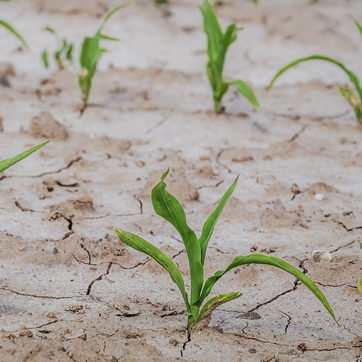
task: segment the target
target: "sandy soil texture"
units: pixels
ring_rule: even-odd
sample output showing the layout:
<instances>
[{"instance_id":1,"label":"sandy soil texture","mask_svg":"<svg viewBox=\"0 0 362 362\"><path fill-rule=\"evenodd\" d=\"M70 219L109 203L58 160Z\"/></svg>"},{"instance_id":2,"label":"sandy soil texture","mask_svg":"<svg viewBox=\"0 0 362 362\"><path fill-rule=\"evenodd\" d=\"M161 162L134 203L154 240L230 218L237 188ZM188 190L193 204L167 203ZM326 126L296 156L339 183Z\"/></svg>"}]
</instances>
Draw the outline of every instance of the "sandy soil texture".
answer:
<instances>
[{"instance_id":1,"label":"sandy soil texture","mask_svg":"<svg viewBox=\"0 0 362 362\"><path fill-rule=\"evenodd\" d=\"M361 0L322 0L313 5L307 0L260 0L259 7L246 0L227 1L217 9L223 27L232 21L245 28L230 50L225 68L225 79L240 78L252 84L259 98L262 110L254 111L246 100L232 90L225 97L226 112L218 117L213 113L211 91L204 71L206 62L206 40L196 0L173 1L171 5L155 6L151 0L139 0L117 14L107 26L107 34L120 37L122 42L106 44L110 52L104 56L94 82L89 108L80 116L81 100L77 82L77 64L65 71L45 70L40 61L40 51L54 47L53 38L41 29L48 25L75 43L78 55L82 37L94 34L103 16L120 2L113 0L16 0L0 4L0 17L12 23L28 39L32 52L21 50L10 34L0 29L0 130L1 160L49 138L53 140L46 147L0 176L0 361L259 361L362 361L362 300L356 285L362 274L362 185L361 127L357 125L352 108L339 96L337 84L348 84L347 76L331 65L318 62L303 65L285 75L269 93L265 89L277 69L294 58L319 53L339 58L362 76L360 65L362 41L350 15L362 21ZM147 257L122 245L114 233L115 226L133 232L160 247L178 264L189 286L186 254L176 232L153 212L149 192L169 166L168 186L185 207L190 226L199 234L204 221L237 175L241 174L239 183L218 224L208 252L206 266L207 276L227 266L235 256L257 251L285 259L312 278L329 299L340 324L339 328L309 290L282 271L266 266L246 266L226 275L212 293L240 290L244 296L215 310L209 327L194 332L187 344L185 310L178 291L164 270ZM332 253L332 259L328 264L311 259L314 249Z\"/></svg>"}]
</instances>

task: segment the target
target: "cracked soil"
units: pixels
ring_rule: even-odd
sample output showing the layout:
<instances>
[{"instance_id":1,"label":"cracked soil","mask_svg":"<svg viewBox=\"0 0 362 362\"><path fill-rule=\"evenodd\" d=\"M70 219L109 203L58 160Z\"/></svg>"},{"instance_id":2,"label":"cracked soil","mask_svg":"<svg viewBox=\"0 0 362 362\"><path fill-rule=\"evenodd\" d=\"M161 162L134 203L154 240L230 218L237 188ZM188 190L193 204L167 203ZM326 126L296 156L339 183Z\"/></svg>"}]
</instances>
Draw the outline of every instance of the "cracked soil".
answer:
<instances>
[{"instance_id":1,"label":"cracked soil","mask_svg":"<svg viewBox=\"0 0 362 362\"><path fill-rule=\"evenodd\" d=\"M0 55L0 86L1 160L49 138L53 140L47 146L0 176L0 361L222 361L362 361L362 300L356 285L362 274L362 195L361 176L362 170L361 127L357 126L352 109L339 96L337 84L347 84L346 76L332 66L317 62L303 65L285 75L269 93L264 89L276 71L289 60L319 52L342 60L360 76L361 39L349 15L362 21L362 3L358 0L321 0L313 6L308 0L261 0L258 7L248 0L227 1L217 10L223 26L233 21L244 28L229 51L225 71L225 79L241 78L253 85L262 106L257 113L237 94L230 90L225 99L226 114L213 114L211 93L204 70L206 41L196 0L185 0L157 7L149 0L136 0L107 24L107 34L121 37L121 43L107 44L109 51L100 62L100 72L96 75L89 106L80 118L80 95L77 83L77 66L61 72L43 70L38 56L44 48L51 48L54 40L41 29L49 24L75 44L77 54L82 37L93 34L103 16L120 2L115 0L67 0L61 1L15 0L0 4L1 17L12 23L29 41L33 53L20 51L10 35L1 30ZM209 326L193 332L189 341L185 329L186 318L181 296L165 271L151 259L122 245L114 233L115 226L140 235L172 257L188 282L187 259L177 233L152 211L150 191L169 166L168 188L184 205L190 226L199 234L204 221L238 173L240 181L218 224L207 255L206 275L226 267L234 257L257 251L285 259L312 278L327 296L341 326L337 326L317 299L290 275L267 266L244 266L227 275L213 289L214 294L240 289L244 296L215 310ZM313 250L329 251L333 259L328 263L312 261Z\"/></svg>"}]
</instances>

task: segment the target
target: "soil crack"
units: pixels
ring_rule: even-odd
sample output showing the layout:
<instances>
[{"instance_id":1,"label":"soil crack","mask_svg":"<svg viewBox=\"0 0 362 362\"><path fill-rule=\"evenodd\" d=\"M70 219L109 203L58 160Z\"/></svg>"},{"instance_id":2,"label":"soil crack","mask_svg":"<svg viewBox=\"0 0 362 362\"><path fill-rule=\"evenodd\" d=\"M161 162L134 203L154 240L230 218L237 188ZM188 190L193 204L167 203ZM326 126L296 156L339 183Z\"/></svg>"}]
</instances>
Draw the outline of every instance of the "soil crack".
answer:
<instances>
[{"instance_id":1,"label":"soil crack","mask_svg":"<svg viewBox=\"0 0 362 362\"><path fill-rule=\"evenodd\" d=\"M184 356L184 352L186 348L186 346L190 341L191 343L191 334L188 330L187 333L187 339L183 344L181 351L180 349L181 358L185 357Z\"/></svg>"},{"instance_id":2,"label":"soil crack","mask_svg":"<svg viewBox=\"0 0 362 362\"><path fill-rule=\"evenodd\" d=\"M49 299L71 299L76 298L73 296L63 296L57 297L53 296L39 295L34 294L26 293L19 292L6 287L0 287L1 290L9 291L10 292L18 295L32 297L36 298Z\"/></svg>"},{"instance_id":3,"label":"soil crack","mask_svg":"<svg viewBox=\"0 0 362 362\"><path fill-rule=\"evenodd\" d=\"M88 287L87 290L86 295L90 295L91 290L93 285L96 281L98 281L102 280L103 277L109 274L111 268L114 263L113 262L109 262L105 273L102 274L92 281L91 282Z\"/></svg>"}]
</instances>

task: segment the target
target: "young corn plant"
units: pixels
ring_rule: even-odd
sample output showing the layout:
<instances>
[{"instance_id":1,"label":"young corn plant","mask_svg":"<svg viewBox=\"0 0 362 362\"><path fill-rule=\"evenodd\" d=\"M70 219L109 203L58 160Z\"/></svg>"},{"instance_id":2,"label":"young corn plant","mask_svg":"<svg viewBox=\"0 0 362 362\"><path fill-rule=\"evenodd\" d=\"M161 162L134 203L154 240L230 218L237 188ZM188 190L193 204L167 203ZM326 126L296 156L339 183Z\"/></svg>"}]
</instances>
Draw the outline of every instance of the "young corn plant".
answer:
<instances>
[{"instance_id":1,"label":"young corn plant","mask_svg":"<svg viewBox=\"0 0 362 362\"><path fill-rule=\"evenodd\" d=\"M358 123L362 124L362 90L359 79L356 74L347 68L344 64L333 58L328 57L323 55L313 55L308 57L298 59L288 64L279 70L272 80L268 88L271 89L277 79L284 73L289 69L299 64L300 63L312 60L320 60L328 62L334 64L344 71L348 75L349 79L353 84L357 93L357 97L352 90L347 87L339 86L339 92L342 97L351 105L355 113ZM362 37L362 25L355 20L354 21Z\"/></svg>"},{"instance_id":2,"label":"young corn plant","mask_svg":"<svg viewBox=\"0 0 362 362\"><path fill-rule=\"evenodd\" d=\"M130 3L126 3L117 7L110 12L105 18L99 29L93 37L86 37L83 41L80 57L81 72L80 72L78 80L82 95L83 105L83 111L87 107L92 85L92 81L97 69L98 62L101 57L108 50L101 48L100 43L102 40L115 41L119 41L119 39L102 34L103 29L106 24L111 17L122 8L126 7Z\"/></svg>"},{"instance_id":3,"label":"young corn plant","mask_svg":"<svg viewBox=\"0 0 362 362\"><path fill-rule=\"evenodd\" d=\"M168 171L162 175L161 180L152 191L152 201L155 212L173 225L180 235L184 243L189 263L191 284L190 299L186 291L183 276L173 261L159 249L137 235L118 229L114 230L123 243L151 257L164 268L168 271L173 282L177 284L180 291L186 307L188 319L187 325L189 334L195 325L203 320L207 321L214 309L223 304L243 296L240 291L224 293L206 300L216 282L229 271L240 266L250 264L268 264L286 271L294 276L309 288L321 302L335 320L335 316L325 296L315 284L303 273L283 260L273 257L257 254L236 257L226 269L219 270L205 281L204 276L204 266L208 245L219 217L233 192L239 178L237 178L222 198L219 203L204 224L200 238L196 236L195 232L188 226L184 209L178 200L166 190L166 185L164 181L168 174Z\"/></svg>"},{"instance_id":4,"label":"young corn plant","mask_svg":"<svg viewBox=\"0 0 362 362\"><path fill-rule=\"evenodd\" d=\"M53 57L57 65L59 70L65 69L73 63L73 50L74 46L73 43L69 42L64 38L60 38L54 29L46 26L45 30L54 36L57 43L57 50L54 52ZM44 50L41 55L41 59L45 67L49 69L49 52L46 50Z\"/></svg>"},{"instance_id":5,"label":"young corn plant","mask_svg":"<svg viewBox=\"0 0 362 362\"><path fill-rule=\"evenodd\" d=\"M242 95L257 109L259 108L259 103L255 94L251 87L248 84L241 80L236 80L229 82L224 81L223 76L223 71L226 54L229 47L237 38L237 32L243 29L239 28L234 24L229 25L229 26L224 34L222 30L217 17L210 3L207 0L199 7L203 16L204 22L204 30L208 39L207 51L208 57L208 61L206 69L208 78L212 88L215 112L219 114L223 112L224 108L222 105L222 101L223 97L228 90L230 85L235 86L239 93Z\"/></svg>"},{"instance_id":6,"label":"young corn plant","mask_svg":"<svg viewBox=\"0 0 362 362\"><path fill-rule=\"evenodd\" d=\"M29 149L9 159L3 160L4 161L0 161L0 173L1 173L18 162L22 160L41 148L46 145L49 141L43 143Z\"/></svg>"},{"instance_id":7,"label":"young corn plant","mask_svg":"<svg viewBox=\"0 0 362 362\"><path fill-rule=\"evenodd\" d=\"M0 19L0 25L6 29L16 37L22 44L26 49L29 49L29 47L27 43L20 33L15 29L12 25L5 21Z\"/></svg>"}]
</instances>

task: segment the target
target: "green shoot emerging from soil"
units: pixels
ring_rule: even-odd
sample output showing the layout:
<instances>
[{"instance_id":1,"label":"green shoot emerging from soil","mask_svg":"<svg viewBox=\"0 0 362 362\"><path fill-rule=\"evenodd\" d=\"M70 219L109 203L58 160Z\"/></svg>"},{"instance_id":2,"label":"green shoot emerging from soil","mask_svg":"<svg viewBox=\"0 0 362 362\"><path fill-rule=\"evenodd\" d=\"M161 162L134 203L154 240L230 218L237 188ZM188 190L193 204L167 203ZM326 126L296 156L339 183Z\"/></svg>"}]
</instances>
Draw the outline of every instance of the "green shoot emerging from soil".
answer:
<instances>
[{"instance_id":1,"label":"green shoot emerging from soil","mask_svg":"<svg viewBox=\"0 0 362 362\"><path fill-rule=\"evenodd\" d=\"M215 308L227 302L240 297L242 293L237 291L221 294L212 298L205 302L215 283L227 272L242 265L251 264L268 264L284 270L297 278L310 289L321 302L335 320L334 314L326 298L316 285L303 273L283 260L273 257L257 254L236 257L226 269L219 270L205 281L204 276L204 264L208 245L219 217L228 200L231 196L237 183L237 178L227 191L216 208L206 221L203 227L202 234L199 239L189 227L186 221L186 216L182 206L176 198L166 191L166 185L164 180L168 174L168 170L152 191L152 201L155 212L173 225L180 235L184 243L189 263L191 284L191 295L190 300L186 291L183 277L176 265L170 258L157 248L137 235L119 229L115 230L121 241L131 247L148 255L168 271L173 282L177 284L183 298L187 311L189 332L198 323L202 321L207 322Z\"/></svg>"},{"instance_id":2,"label":"green shoot emerging from soil","mask_svg":"<svg viewBox=\"0 0 362 362\"><path fill-rule=\"evenodd\" d=\"M223 71L226 53L229 47L237 38L237 32L243 29L238 27L234 24L229 25L225 33L223 33L217 17L210 3L206 0L200 7L204 20L204 30L208 38L207 54L209 59L206 68L209 81L213 91L213 97L215 112L218 113L222 113L224 108L222 105L222 98L228 90L230 85L234 85L241 95L242 94L255 108L259 108L259 104L257 98L252 89L248 84L241 80L235 80L231 82L225 82L223 79Z\"/></svg>"},{"instance_id":3,"label":"green shoot emerging from soil","mask_svg":"<svg viewBox=\"0 0 362 362\"><path fill-rule=\"evenodd\" d=\"M358 122L362 124L362 90L359 79L356 74L351 71L342 63L335 59L326 56L320 55L313 55L308 57L298 59L288 64L279 70L272 80L268 88L268 89L272 88L272 87L275 82L284 72L300 63L312 60L320 60L332 63L336 65L346 73L350 80L354 85L358 96L356 96L354 92L348 88L340 86L339 91L340 95L347 100L354 110L356 117ZM354 21L362 37L362 25L355 20Z\"/></svg>"},{"instance_id":4,"label":"green shoot emerging from soil","mask_svg":"<svg viewBox=\"0 0 362 362\"><path fill-rule=\"evenodd\" d=\"M81 71L78 79L80 88L82 93L82 98L84 107L83 111L87 106L90 93L92 85L92 80L94 76L97 69L98 62L101 57L107 50L100 47L100 40L119 41L119 39L102 34L103 29L106 24L111 17L122 8L126 7L129 3L122 5L117 7L110 12L105 18L99 29L94 37L86 37L83 41L82 48L80 56Z\"/></svg>"},{"instance_id":5,"label":"green shoot emerging from soil","mask_svg":"<svg viewBox=\"0 0 362 362\"><path fill-rule=\"evenodd\" d=\"M3 20L0 19L0 25L9 31L16 37L17 37L20 42L22 43L25 48L29 49L29 47L27 43L23 37L22 37L18 31L16 31L14 27L7 22Z\"/></svg>"},{"instance_id":6,"label":"green shoot emerging from soil","mask_svg":"<svg viewBox=\"0 0 362 362\"><path fill-rule=\"evenodd\" d=\"M59 69L59 70L63 70L73 63L73 43L68 42L65 38L61 39L58 35L55 30L49 27L46 27L45 30L54 36L56 40L58 49L54 52L53 56L56 63ZM42 62L46 68L49 68L49 52L46 50L44 50L41 55Z\"/></svg>"},{"instance_id":7,"label":"green shoot emerging from soil","mask_svg":"<svg viewBox=\"0 0 362 362\"><path fill-rule=\"evenodd\" d=\"M17 155L12 158L1 161L0 162L0 173L1 173L18 162L22 160L48 143L50 141L48 141L41 144L27 150L22 153Z\"/></svg>"}]
</instances>

